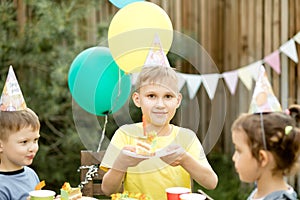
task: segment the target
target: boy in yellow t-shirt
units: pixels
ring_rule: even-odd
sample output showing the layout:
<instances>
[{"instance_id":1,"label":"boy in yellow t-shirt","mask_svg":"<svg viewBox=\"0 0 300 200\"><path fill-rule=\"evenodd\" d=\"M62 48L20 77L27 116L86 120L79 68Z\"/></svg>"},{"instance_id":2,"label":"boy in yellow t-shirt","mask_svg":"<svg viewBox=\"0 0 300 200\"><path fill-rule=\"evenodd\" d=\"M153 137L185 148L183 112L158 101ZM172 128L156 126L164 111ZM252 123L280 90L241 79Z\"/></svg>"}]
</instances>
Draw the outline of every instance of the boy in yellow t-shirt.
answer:
<instances>
[{"instance_id":1,"label":"boy in yellow t-shirt","mask_svg":"<svg viewBox=\"0 0 300 200\"><path fill-rule=\"evenodd\" d=\"M162 200L167 199L165 189L171 187L177 186L191 188L191 178L207 189L213 189L216 187L218 180L217 176L206 159L202 146L195 133L191 130L183 128L170 124L171 119L175 116L176 110L180 105L182 97L178 89L177 73L170 67L155 66L151 67L144 67L140 73L136 83L136 90L132 96L134 104L141 109L145 122L121 126L114 135L103 159L100 168L108 172L104 175L101 189L107 196L120 191L123 185L125 191L137 193L143 193L149 196L154 200ZM142 136L144 132L153 132L157 132L156 147L161 153L151 157L135 155L136 148L135 143L136 137Z\"/></svg>"}]
</instances>

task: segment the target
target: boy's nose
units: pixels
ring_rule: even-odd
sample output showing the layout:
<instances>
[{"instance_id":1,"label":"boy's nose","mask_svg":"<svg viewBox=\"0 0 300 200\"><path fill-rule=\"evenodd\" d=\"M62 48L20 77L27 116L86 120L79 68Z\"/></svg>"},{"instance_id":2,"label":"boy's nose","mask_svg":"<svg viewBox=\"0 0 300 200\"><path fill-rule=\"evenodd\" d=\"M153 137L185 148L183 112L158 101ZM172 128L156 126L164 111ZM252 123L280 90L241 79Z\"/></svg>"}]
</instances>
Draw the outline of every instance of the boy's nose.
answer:
<instances>
[{"instance_id":1,"label":"boy's nose","mask_svg":"<svg viewBox=\"0 0 300 200\"><path fill-rule=\"evenodd\" d=\"M33 143L30 145L28 150L32 152L33 151L37 151L39 147L38 144L39 143Z\"/></svg>"},{"instance_id":2,"label":"boy's nose","mask_svg":"<svg viewBox=\"0 0 300 200\"><path fill-rule=\"evenodd\" d=\"M157 106L163 107L164 106L164 102L162 98L158 98L157 100L157 104L156 102Z\"/></svg>"}]
</instances>

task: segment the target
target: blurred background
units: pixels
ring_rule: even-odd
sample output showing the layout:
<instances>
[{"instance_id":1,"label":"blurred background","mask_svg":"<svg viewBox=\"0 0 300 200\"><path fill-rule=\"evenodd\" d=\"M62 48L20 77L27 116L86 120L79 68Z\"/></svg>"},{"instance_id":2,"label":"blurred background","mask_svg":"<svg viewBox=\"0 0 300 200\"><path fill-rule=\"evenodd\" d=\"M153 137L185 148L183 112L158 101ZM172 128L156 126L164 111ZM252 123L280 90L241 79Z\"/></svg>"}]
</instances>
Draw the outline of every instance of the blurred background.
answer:
<instances>
[{"instance_id":1,"label":"blurred background","mask_svg":"<svg viewBox=\"0 0 300 200\"><path fill-rule=\"evenodd\" d=\"M150 0L166 11L172 22L174 30L191 38L203 47L214 64L214 68L205 67L205 62L198 61L200 68L194 66L181 56L171 53L167 55L171 64L177 71L185 74L202 75L214 73L219 75L214 96L210 96L205 85L200 85L193 98L188 98L189 88L186 83L182 89L184 100L173 122L186 127L196 127L195 131L202 142L210 162L219 176L219 184L215 191L205 191L212 197L216 199L244 199L252 189L252 185L240 183L233 166L231 158L233 151L230 128L233 121L243 112L247 112L249 107L255 83L254 79L247 77L248 70L257 62L263 62L266 69L275 94L285 110L291 104L300 103L300 64L289 56L289 52L295 53L299 57L300 46L295 37L300 30L300 1L295 0ZM58 191L65 181L69 181L74 187L80 183L80 174L77 170L80 166L80 151L88 148L82 142L74 124L72 112L72 98L68 86L68 72L71 64L75 57L85 49L105 43L110 22L119 9L107 0L0 0L0 88L3 88L9 65L13 66L27 105L39 115L41 123L41 130L40 149L32 166L37 172L42 180L46 180L47 188ZM224 79L226 71L239 75L234 92L230 92ZM115 122L113 117L109 116L105 132L107 139L111 137L118 126ZM140 121L139 111L129 102L130 111L133 121ZM287 179L300 193L300 180L297 175ZM280 66L266 60L275 52L280 60ZM295 46L289 46L285 52L281 47L289 41L294 41ZM103 126L104 118L98 115L99 124ZM199 113L194 117L195 104ZM202 187L195 185L194 191ZM193 52L193 56L197 57L197 52ZM194 124L195 117L199 120Z\"/></svg>"}]
</instances>

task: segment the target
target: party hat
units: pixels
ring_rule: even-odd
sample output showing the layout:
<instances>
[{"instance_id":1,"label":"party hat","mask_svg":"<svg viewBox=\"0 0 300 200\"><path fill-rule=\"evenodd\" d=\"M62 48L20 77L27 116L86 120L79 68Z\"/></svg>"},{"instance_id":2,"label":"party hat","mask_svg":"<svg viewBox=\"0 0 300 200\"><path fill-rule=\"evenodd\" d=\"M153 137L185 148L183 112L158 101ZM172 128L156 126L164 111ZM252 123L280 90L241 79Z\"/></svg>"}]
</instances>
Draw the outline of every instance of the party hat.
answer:
<instances>
[{"instance_id":1,"label":"party hat","mask_svg":"<svg viewBox=\"0 0 300 200\"><path fill-rule=\"evenodd\" d=\"M256 82L256 84L253 95L249 110L249 113L266 113L271 112L282 111L281 106L278 100L274 94L273 90L268 80L268 79L264 66L261 66L259 70L259 76Z\"/></svg>"},{"instance_id":2,"label":"party hat","mask_svg":"<svg viewBox=\"0 0 300 200\"><path fill-rule=\"evenodd\" d=\"M0 110L3 111L18 111L26 109L26 104L16 77L12 67L10 65L7 77L3 90L0 100Z\"/></svg>"},{"instance_id":3,"label":"party hat","mask_svg":"<svg viewBox=\"0 0 300 200\"><path fill-rule=\"evenodd\" d=\"M150 49L145 62L144 65L144 67L163 66L166 67L170 67L170 65L166 55L165 54L162 48L162 47L159 36L156 34L153 41L152 48Z\"/></svg>"}]
</instances>

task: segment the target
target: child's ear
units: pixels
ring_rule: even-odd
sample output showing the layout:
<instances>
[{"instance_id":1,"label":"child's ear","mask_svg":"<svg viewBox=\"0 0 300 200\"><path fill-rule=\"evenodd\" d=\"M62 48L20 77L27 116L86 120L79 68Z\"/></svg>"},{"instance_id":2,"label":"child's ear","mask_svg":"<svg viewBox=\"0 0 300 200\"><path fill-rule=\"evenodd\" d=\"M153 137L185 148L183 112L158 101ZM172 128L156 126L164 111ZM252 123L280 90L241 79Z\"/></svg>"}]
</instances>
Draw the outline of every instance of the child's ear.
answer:
<instances>
[{"instance_id":1,"label":"child's ear","mask_svg":"<svg viewBox=\"0 0 300 200\"><path fill-rule=\"evenodd\" d=\"M175 108L178 108L181 104L182 98L182 94L180 93L178 93L177 102L177 107Z\"/></svg>"},{"instance_id":2,"label":"child's ear","mask_svg":"<svg viewBox=\"0 0 300 200\"><path fill-rule=\"evenodd\" d=\"M132 94L132 99L134 103L137 107L141 107L140 104L140 100L139 93L135 92Z\"/></svg>"},{"instance_id":3,"label":"child's ear","mask_svg":"<svg viewBox=\"0 0 300 200\"><path fill-rule=\"evenodd\" d=\"M267 151L263 150L260 150L259 153L259 161L261 165L261 167L265 167L270 161L270 159Z\"/></svg>"}]
</instances>

